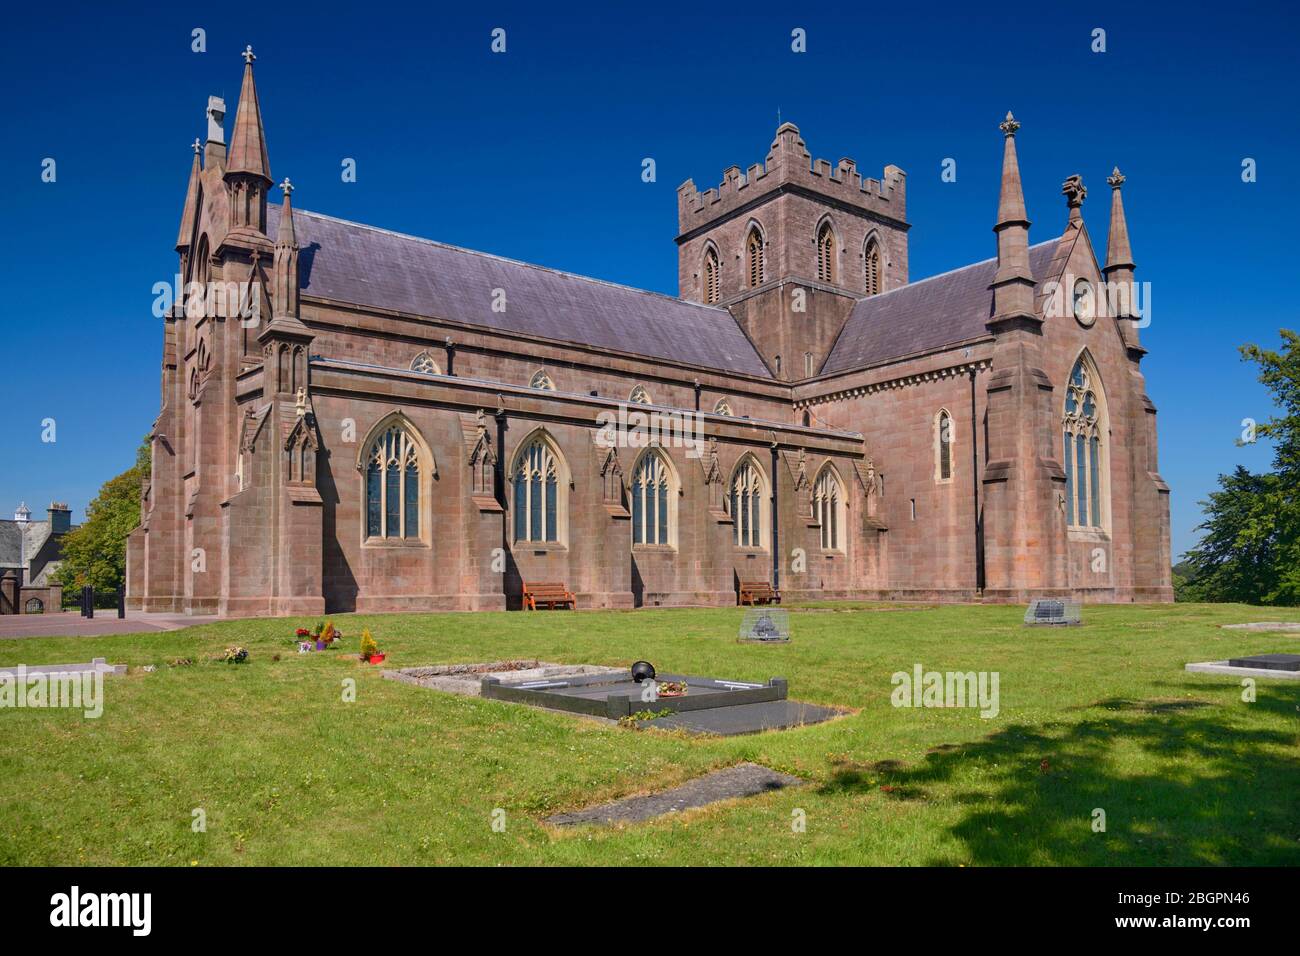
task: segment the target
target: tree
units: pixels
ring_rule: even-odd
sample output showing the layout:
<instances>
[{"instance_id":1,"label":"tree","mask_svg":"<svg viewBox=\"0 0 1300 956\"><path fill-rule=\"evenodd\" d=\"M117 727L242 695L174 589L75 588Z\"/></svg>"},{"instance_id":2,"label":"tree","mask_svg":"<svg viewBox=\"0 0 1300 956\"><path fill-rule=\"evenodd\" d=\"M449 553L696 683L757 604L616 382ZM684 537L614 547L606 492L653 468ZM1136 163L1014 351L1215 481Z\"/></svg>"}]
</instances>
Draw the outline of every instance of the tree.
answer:
<instances>
[{"instance_id":1,"label":"tree","mask_svg":"<svg viewBox=\"0 0 1300 956\"><path fill-rule=\"evenodd\" d=\"M150 444L147 436L137 451L136 462L131 468L106 482L86 510L86 521L62 538L62 563L56 573L59 581L68 589L91 586L98 590L113 590L125 581L126 536L140 523L140 485L150 475Z\"/></svg>"},{"instance_id":2,"label":"tree","mask_svg":"<svg viewBox=\"0 0 1300 956\"><path fill-rule=\"evenodd\" d=\"M1239 465L1232 474L1219 476L1220 489L1203 502L1207 519L1197 528L1206 534L1187 555L1189 579L1182 589L1189 599L1285 605L1300 605L1300 335L1285 329L1281 331L1283 346L1279 352L1245 344L1241 349L1242 358L1260 365L1260 380L1272 393L1280 414L1256 426L1256 434L1271 440L1274 447L1273 471L1256 476Z\"/></svg>"}]
</instances>

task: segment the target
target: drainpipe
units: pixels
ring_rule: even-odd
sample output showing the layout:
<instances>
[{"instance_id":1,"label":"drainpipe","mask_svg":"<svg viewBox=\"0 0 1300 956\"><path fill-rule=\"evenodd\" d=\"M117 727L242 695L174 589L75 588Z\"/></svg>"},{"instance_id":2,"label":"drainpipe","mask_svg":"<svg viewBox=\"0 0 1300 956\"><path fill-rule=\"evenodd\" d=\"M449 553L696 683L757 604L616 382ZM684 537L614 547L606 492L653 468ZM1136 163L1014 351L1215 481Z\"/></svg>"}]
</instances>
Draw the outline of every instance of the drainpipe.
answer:
<instances>
[{"instance_id":1,"label":"drainpipe","mask_svg":"<svg viewBox=\"0 0 1300 956\"><path fill-rule=\"evenodd\" d=\"M778 468L778 447L774 441L771 447L771 472L772 476L770 506L771 518L772 586L774 590L779 590L780 583L779 521L778 516L779 505L778 490L779 473Z\"/></svg>"},{"instance_id":2,"label":"drainpipe","mask_svg":"<svg viewBox=\"0 0 1300 956\"><path fill-rule=\"evenodd\" d=\"M976 370L973 366L970 371L970 389L971 411L970 416L972 460L972 484L974 508L973 515L973 524L975 556L976 584L977 591L982 593L985 584L984 575L982 529L980 514L980 485L976 393Z\"/></svg>"},{"instance_id":3,"label":"drainpipe","mask_svg":"<svg viewBox=\"0 0 1300 956\"><path fill-rule=\"evenodd\" d=\"M694 403L695 411L698 412L701 410L701 391L702 387L698 377L694 381Z\"/></svg>"},{"instance_id":4,"label":"drainpipe","mask_svg":"<svg viewBox=\"0 0 1300 956\"><path fill-rule=\"evenodd\" d=\"M446 359L447 376L455 376L454 365L456 345L450 336L445 339Z\"/></svg>"}]
</instances>

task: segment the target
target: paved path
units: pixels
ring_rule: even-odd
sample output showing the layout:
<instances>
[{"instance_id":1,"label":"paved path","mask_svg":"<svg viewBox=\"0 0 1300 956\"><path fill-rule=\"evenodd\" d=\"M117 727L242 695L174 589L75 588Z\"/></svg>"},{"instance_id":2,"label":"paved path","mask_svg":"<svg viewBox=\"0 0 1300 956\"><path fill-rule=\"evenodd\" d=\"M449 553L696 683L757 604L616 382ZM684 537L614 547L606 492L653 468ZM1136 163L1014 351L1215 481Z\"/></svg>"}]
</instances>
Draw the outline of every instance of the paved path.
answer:
<instances>
[{"instance_id":1,"label":"paved path","mask_svg":"<svg viewBox=\"0 0 1300 956\"><path fill-rule=\"evenodd\" d=\"M170 631L218 620L217 616L192 616L172 614L128 612L125 619L118 619L114 610L98 611L93 619L83 619L77 611L29 615L0 615L0 640L44 636L88 636Z\"/></svg>"}]
</instances>

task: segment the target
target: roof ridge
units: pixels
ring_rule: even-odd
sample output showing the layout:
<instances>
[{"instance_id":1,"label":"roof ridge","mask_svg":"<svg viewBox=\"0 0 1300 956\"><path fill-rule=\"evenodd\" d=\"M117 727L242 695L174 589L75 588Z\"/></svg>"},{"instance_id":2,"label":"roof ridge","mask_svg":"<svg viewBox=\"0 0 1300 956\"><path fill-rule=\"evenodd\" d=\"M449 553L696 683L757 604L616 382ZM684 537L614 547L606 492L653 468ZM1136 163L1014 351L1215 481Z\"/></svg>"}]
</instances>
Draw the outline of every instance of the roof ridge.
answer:
<instances>
[{"instance_id":1,"label":"roof ridge","mask_svg":"<svg viewBox=\"0 0 1300 956\"><path fill-rule=\"evenodd\" d=\"M352 226L395 237L514 265L530 268L595 284L649 296L701 309L734 319L729 311L719 306L694 302L671 295L525 261L396 231L372 225L299 208L294 208L295 217L306 216Z\"/></svg>"},{"instance_id":2,"label":"roof ridge","mask_svg":"<svg viewBox=\"0 0 1300 956\"><path fill-rule=\"evenodd\" d=\"M871 296L864 296L856 300L859 303L873 301L877 301L888 296L926 283L935 280L997 261L997 256L988 258L944 271ZM1060 242L1063 237L1058 237L1033 244L1028 247L1029 250Z\"/></svg>"}]
</instances>

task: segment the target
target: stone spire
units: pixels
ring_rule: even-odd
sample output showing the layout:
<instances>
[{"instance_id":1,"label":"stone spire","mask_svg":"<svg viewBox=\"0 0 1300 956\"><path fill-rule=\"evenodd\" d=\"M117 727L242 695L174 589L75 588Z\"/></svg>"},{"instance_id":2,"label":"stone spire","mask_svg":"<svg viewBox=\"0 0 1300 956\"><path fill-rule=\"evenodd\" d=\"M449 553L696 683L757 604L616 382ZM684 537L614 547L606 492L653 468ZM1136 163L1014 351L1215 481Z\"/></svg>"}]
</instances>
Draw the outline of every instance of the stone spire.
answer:
<instances>
[{"instance_id":1,"label":"stone spire","mask_svg":"<svg viewBox=\"0 0 1300 956\"><path fill-rule=\"evenodd\" d=\"M1112 189L1112 201L1105 271L1108 279L1121 277L1118 273L1125 273L1124 277L1131 281L1134 266L1121 194L1121 188L1126 179L1116 166L1107 181Z\"/></svg>"},{"instance_id":2,"label":"stone spire","mask_svg":"<svg viewBox=\"0 0 1300 956\"><path fill-rule=\"evenodd\" d=\"M201 164L200 155L202 148L200 140L196 138L192 147L194 153L183 211L178 233L176 249L180 251L188 249L198 213L198 206L201 172Z\"/></svg>"},{"instance_id":3,"label":"stone spire","mask_svg":"<svg viewBox=\"0 0 1300 956\"><path fill-rule=\"evenodd\" d=\"M267 194L272 185L263 129L252 65L255 58L250 45L244 52L245 70L224 175L230 199L230 231L221 244L266 254L270 252L271 243L265 234Z\"/></svg>"},{"instance_id":4,"label":"stone spire","mask_svg":"<svg viewBox=\"0 0 1300 956\"><path fill-rule=\"evenodd\" d=\"M1021 317L1034 318L1033 295L1035 282L1030 269L1028 251L1028 232L1030 225L1026 212L1015 144L1015 135L1020 126L1009 111L1000 128L1004 134L1004 152L997 222L994 227L998 245L998 269L992 284L994 295L994 312L991 323Z\"/></svg>"},{"instance_id":5,"label":"stone spire","mask_svg":"<svg viewBox=\"0 0 1300 956\"><path fill-rule=\"evenodd\" d=\"M268 187L272 183L263 127L253 71L253 62L256 58L250 44L244 52L245 67L241 89L227 161L227 174L243 173L262 178Z\"/></svg>"},{"instance_id":6,"label":"stone spire","mask_svg":"<svg viewBox=\"0 0 1300 956\"><path fill-rule=\"evenodd\" d=\"M1134 277L1135 265L1133 261L1121 192L1125 178L1116 166L1107 181L1112 189L1111 213L1107 249L1106 265L1103 270L1116 319L1130 356L1138 360L1144 352L1139 341Z\"/></svg>"},{"instance_id":7,"label":"stone spire","mask_svg":"<svg viewBox=\"0 0 1300 956\"><path fill-rule=\"evenodd\" d=\"M293 189L292 183L287 177L280 185L283 195L283 202L279 222L273 260L273 293L275 318L287 318L296 319L298 315L298 261L299 251L294 223L291 196Z\"/></svg>"}]
</instances>

